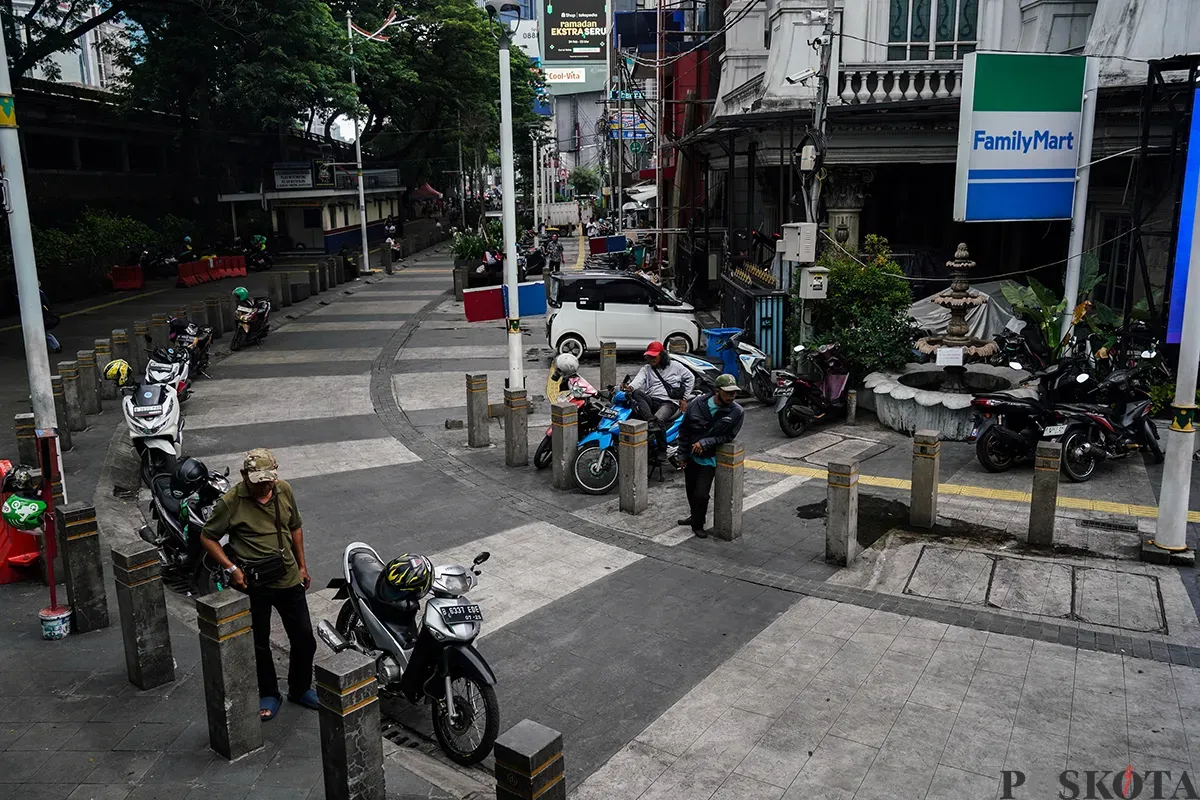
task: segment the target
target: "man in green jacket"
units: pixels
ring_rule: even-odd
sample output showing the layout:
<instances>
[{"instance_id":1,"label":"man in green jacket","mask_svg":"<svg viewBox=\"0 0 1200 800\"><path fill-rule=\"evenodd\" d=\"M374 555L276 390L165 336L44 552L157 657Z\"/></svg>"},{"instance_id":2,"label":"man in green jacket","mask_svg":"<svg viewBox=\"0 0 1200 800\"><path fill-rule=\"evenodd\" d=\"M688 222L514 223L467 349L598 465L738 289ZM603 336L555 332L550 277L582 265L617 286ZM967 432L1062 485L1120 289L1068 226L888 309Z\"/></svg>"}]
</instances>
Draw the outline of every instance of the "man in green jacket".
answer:
<instances>
[{"instance_id":1,"label":"man in green jacket","mask_svg":"<svg viewBox=\"0 0 1200 800\"><path fill-rule=\"evenodd\" d=\"M202 533L202 545L216 562L231 572L232 585L249 594L260 699L260 717L265 721L272 720L280 707L281 699L270 646L271 611L273 607L281 618L291 649L288 677L288 699L315 710L318 704L312 684L316 646L305 593L311 582L305 563L302 522L290 484L277 478L278 463L268 449L251 449L243 459L242 480L217 501ZM230 559L219 543L226 534L229 538ZM254 575L265 576L256 583Z\"/></svg>"}]
</instances>

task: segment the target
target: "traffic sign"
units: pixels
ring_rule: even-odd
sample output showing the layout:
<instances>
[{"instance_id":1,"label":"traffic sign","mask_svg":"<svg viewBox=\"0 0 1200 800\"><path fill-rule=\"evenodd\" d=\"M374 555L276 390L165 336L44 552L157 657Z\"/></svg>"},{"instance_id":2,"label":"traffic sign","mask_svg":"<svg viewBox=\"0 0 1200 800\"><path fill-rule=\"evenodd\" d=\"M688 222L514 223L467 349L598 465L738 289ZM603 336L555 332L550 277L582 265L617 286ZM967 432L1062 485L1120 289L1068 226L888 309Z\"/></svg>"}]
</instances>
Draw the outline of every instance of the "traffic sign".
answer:
<instances>
[{"instance_id":1,"label":"traffic sign","mask_svg":"<svg viewBox=\"0 0 1200 800\"><path fill-rule=\"evenodd\" d=\"M630 144L630 150L632 154L637 154L641 153L643 149L643 145L641 141L637 140L633 140Z\"/></svg>"}]
</instances>

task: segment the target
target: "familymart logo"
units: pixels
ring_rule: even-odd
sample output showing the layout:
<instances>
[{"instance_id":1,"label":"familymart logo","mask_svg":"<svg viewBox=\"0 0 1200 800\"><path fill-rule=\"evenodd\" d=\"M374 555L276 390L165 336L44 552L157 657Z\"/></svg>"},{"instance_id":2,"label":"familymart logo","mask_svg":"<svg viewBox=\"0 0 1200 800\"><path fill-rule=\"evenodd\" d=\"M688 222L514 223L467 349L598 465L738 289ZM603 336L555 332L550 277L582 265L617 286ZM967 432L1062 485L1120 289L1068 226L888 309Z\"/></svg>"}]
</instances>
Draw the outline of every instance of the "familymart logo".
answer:
<instances>
[{"instance_id":1,"label":"familymart logo","mask_svg":"<svg viewBox=\"0 0 1200 800\"><path fill-rule=\"evenodd\" d=\"M975 130L973 136L973 146L975 150L996 151L1014 151L1027 154L1031 150L1073 150L1075 142L1075 131L1057 134L1048 129L1036 130L1029 134L1019 130L1014 130L1009 134L991 134L985 130Z\"/></svg>"},{"instance_id":2,"label":"familymart logo","mask_svg":"<svg viewBox=\"0 0 1200 800\"><path fill-rule=\"evenodd\" d=\"M1065 770L1058 775L1058 797L1064 800L1134 800L1139 797L1145 800L1200 800L1191 776L1187 771L1149 770L1137 770L1130 764L1122 770ZM1007 770L1002 772L1002 800L1014 800L1014 791L1026 783L1027 774L1018 770Z\"/></svg>"}]
</instances>

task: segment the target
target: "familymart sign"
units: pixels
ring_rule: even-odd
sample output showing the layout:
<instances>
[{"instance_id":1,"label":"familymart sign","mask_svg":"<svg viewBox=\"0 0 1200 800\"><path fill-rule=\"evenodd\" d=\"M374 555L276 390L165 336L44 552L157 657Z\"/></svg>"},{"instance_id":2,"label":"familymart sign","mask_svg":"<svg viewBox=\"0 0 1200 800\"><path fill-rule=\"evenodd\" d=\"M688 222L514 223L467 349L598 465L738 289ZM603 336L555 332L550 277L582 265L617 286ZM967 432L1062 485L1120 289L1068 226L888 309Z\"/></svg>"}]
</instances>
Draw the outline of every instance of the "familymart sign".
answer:
<instances>
[{"instance_id":1,"label":"familymart sign","mask_svg":"<svg viewBox=\"0 0 1200 800\"><path fill-rule=\"evenodd\" d=\"M965 59L957 161L954 212L956 222L1071 219L1077 168L1091 158L1080 150L1086 57L1006 53L971 53Z\"/></svg>"}]
</instances>

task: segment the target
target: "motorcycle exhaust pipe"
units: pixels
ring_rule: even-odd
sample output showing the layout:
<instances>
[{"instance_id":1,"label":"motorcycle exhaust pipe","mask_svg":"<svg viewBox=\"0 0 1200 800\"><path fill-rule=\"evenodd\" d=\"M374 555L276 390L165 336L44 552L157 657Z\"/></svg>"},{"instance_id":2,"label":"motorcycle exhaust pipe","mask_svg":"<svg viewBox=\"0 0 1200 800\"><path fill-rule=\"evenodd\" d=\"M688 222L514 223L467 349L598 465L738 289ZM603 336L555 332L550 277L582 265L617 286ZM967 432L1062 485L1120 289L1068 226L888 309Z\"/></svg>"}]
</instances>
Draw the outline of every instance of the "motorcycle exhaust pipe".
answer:
<instances>
[{"instance_id":1,"label":"motorcycle exhaust pipe","mask_svg":"<svg viewBox=\"0 0 1200 800\"><path fill-rule=\"evenodd\" d=\"M138 536L150 545L157 547L161 547L166 538L158 535L154 529L149 526L143 526L138 529Z\"/></svg>"},{"instance_id":2,"label":"motorcycle exhaust pipe","mask_svg":"<svg viewBox=\"0 0 1200 800\"><path fill-rule=\"evenodd\" d=\"M351 648L353 646L326 620L321 620L317 626L317 633L324 643L332 649L335 654Z\"/></svg>"}]
</instances>

